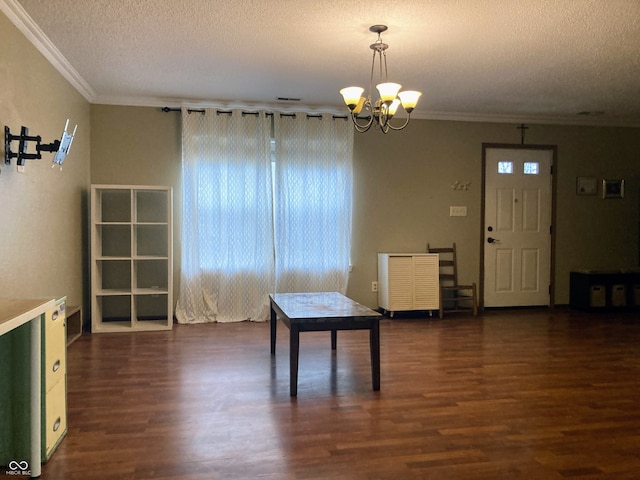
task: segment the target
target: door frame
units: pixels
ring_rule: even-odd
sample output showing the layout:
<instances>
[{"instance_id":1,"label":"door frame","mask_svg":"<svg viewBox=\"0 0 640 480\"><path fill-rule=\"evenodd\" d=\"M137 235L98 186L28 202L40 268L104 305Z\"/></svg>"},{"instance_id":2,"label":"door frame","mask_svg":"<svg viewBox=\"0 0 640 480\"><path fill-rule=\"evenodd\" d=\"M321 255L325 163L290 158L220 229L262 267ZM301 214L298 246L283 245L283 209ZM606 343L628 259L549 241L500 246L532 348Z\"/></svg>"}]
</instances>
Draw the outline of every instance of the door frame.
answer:
<instances>
[{"instance_id":1,"label":"door frame","mask_svg":"<svg viewBox=\"0 0 640 480\"><path fill-rule=\"evenodd\" d=\"M485 270L484 265L485 236L486 224L485 212L486 202L485 198L486 194L486 153L487 149L508 149L531 150L548 150L552 151L551 177L551 202L550 263L549 296L549 309L555 308L555 282L556 222L556 206L557 174L558 170L557 149L557 145L514 144L498 143L482 143L481 201L480 242L480 271L478 295L478 302L480 310L484 309Z\"/></svg>"}]
</instances>

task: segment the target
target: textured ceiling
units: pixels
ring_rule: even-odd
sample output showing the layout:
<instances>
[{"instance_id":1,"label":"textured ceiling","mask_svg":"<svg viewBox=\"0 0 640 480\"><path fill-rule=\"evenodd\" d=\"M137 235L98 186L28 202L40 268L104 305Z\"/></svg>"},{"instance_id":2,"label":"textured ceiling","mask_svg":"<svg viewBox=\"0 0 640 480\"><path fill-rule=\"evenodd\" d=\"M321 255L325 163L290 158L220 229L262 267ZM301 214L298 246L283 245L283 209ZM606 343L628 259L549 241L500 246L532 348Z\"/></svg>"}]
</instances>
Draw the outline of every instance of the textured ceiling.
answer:
<instances>
[{"instance_id":1,"label":"textured ceiling","mask_svg":"<svg viewBox=\"0 0 640 480\"><path fill-rule=\"evenodd\" d=\"M3 10L32 23L59 52L86 87L85 96L94 103L145 105L193 104L263 106L335 111L343 108L338 89L355 83L368 88L371 53L369 46L377 37L367 29L374 23L390 26L382 38L388 45L389 79L424 93L414 115L423 118L542 121L640 126L640 0L322 0L0 0ZM300 102L278 102L278 97L299 98ZM605 112L597 116L578 115L578 112Z\"/></svg>"}]
</instances>

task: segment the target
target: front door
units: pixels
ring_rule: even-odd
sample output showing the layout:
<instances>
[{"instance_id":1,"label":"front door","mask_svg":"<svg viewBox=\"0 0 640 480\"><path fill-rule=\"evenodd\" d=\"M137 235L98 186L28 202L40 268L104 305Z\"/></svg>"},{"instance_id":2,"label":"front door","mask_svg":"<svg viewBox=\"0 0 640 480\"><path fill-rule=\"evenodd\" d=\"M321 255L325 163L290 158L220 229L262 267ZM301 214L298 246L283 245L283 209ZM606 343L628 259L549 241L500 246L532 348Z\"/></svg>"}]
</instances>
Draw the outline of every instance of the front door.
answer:
<instances>
[{"instance_id":1,"label":"front door","mask_svg":"<svg viewBox=\"0 0 640 480\"><path fill-rule=\"evenodd\" d=\"M541 306L551 305L551 250L552 204L552 166L555 155L555 147L501 146L493 147L483 145L483 153L485 177L484 244L483 255L484 263L483 306L488 307Z\"/></svg>"}]
</instances>

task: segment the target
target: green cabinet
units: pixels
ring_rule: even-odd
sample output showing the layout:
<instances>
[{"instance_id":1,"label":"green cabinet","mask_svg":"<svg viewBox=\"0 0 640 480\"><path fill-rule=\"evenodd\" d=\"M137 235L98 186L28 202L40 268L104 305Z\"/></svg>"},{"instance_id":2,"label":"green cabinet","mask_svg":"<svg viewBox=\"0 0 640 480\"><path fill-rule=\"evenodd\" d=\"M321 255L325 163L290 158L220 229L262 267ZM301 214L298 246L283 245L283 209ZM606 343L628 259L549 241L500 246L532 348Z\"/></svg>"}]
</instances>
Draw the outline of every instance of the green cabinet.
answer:
<instances>
[{"instance_id":1,"label":"green cabinet","mask_svg":"<svg viewBox=\"0 0 640 480\"><path fill-rule=\"evenodd\" d=\"M31 394L29 356L30 358L30 325L27 323L0 336L0 465L7 465L11 462L28 460L30 456L30 402ZM66 414L67 407L66 364L65 297L55 302L55 307L45 313L41 318L41 447L42 462L46 462L51 456L67 431Z\"/></svg>"}]
</instances>

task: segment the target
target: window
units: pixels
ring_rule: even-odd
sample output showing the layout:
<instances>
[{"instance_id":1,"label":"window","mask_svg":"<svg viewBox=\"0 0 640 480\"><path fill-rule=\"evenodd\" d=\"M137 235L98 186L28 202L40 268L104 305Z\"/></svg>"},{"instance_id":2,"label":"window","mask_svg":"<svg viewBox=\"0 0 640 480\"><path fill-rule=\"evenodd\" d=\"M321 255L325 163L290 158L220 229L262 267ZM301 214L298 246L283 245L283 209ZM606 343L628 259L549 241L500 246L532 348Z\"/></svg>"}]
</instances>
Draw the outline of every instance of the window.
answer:
<instances>
[{"instance_id":1,"label":"window","mask_svg":"<svg viewBox=\"0 0 640 480\"><path fill-rule=\"evenodd\" d=\"M259 164L247 162L222 161L218 163L201 162L197 168L197 192L192 192L196 199L197 211L196 217L199 243L203 247L199 259L199 266L204 271L230 273L242 271L265 272L269 271L271 262L268 255L257 255L257 251L262 249L259 243L267 243L271 228L270 211L270 195L271 182L262 181L260 177L264 175L265 168L260 168ZM266 252L271 250L268 246Z\"/></svg>"},{"instance_id":2,"label":"window","mask_svg":"<svg viewBox=\"0 0 640 480\"><path fill-rule=\"evenodd\" d=\"M354 128L343 119L335 119L330 115L318 116L269 114L245 115L239 111L221 113L207 108L204 115L191 116L183 108L183 188L182 273L176 315L180 323L218 322L266 319L268 315L268 294L278 291L346 291L351 235L352 145Z\"/></svg>"},{"instance_id":3,"label":"window","mask_svg":"<svg viewBox=\"0 0 640 480\"><path fill-rule=\"evenodd\" d=\"M501 174L513 174L513 162L511 161L499 161L498 164L498 173Z\"/></svg>"},{"instance_id":4,"label":"window","mask_svg":"<svg viewBox=\"0 0 640 480\"><path fill-rule=\"evenodd\" d=\"M524 168L523 173L526 175L538 175L539 173L539 163L537 162L524 162Z\"/></svg>"}]
</instances>

